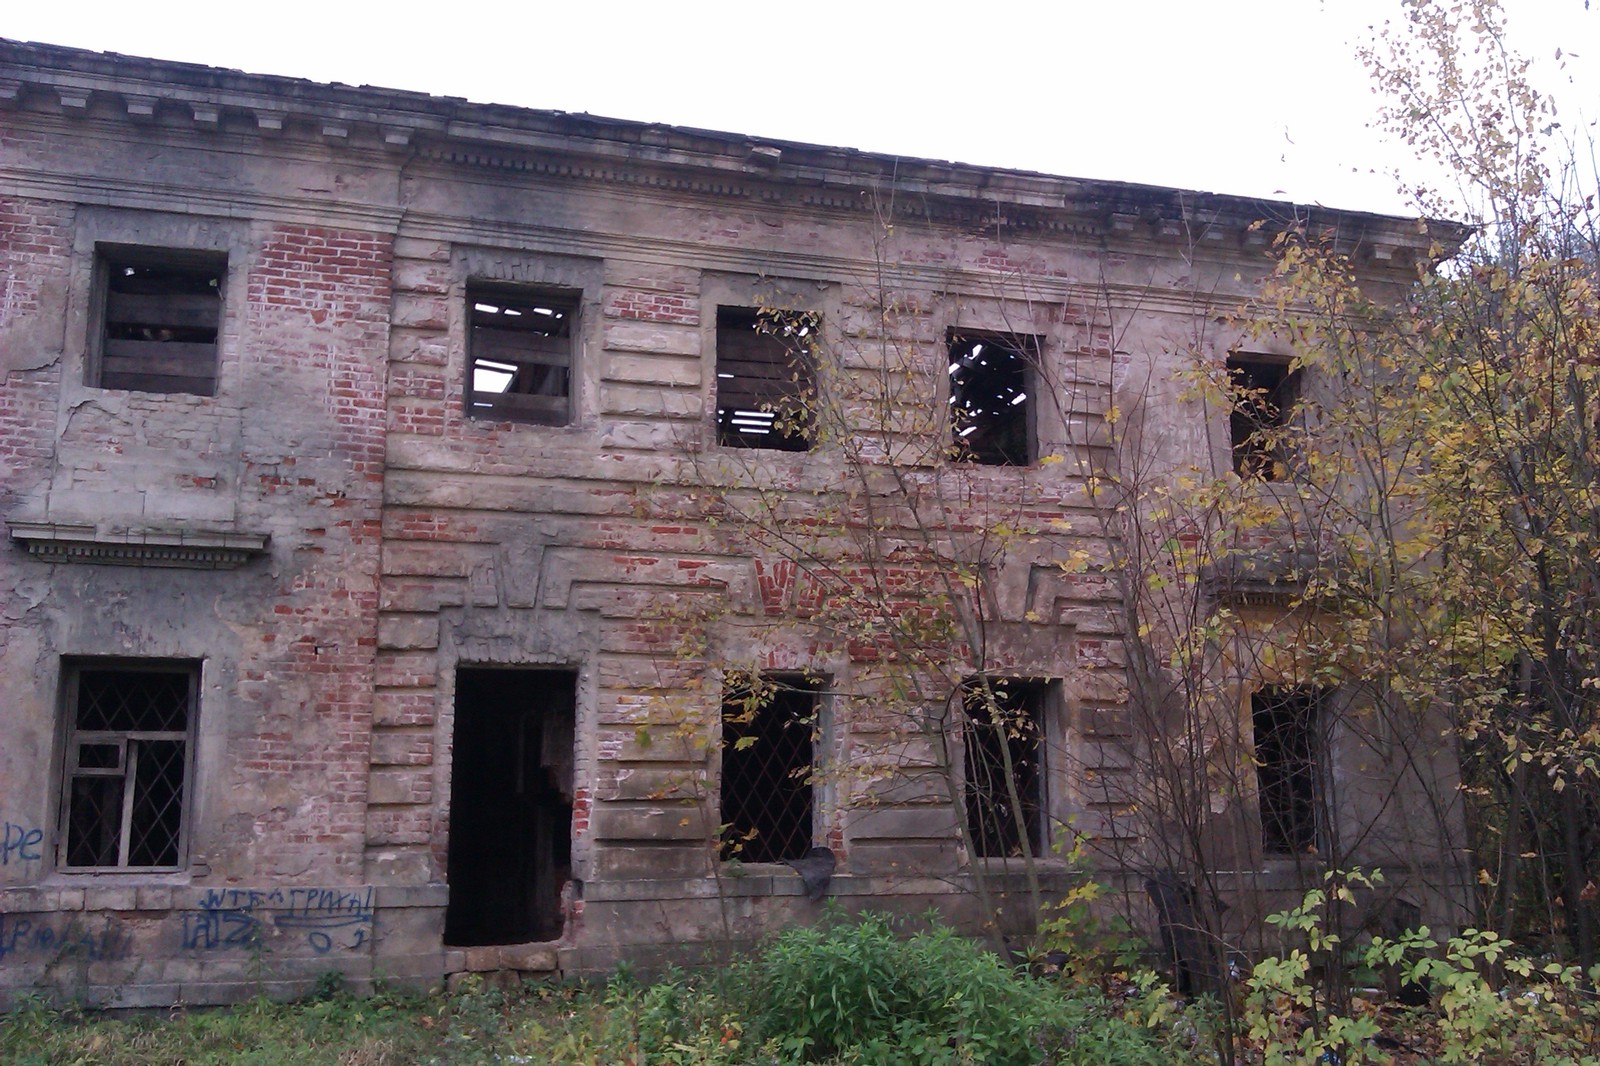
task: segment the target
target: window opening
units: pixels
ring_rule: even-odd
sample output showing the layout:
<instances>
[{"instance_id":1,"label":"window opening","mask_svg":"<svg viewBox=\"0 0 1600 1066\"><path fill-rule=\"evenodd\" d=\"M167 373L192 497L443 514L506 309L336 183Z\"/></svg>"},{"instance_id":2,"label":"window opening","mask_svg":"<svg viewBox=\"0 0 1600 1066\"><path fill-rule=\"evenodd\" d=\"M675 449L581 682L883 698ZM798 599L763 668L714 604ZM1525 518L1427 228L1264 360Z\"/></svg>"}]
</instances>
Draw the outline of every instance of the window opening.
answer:
<instances>
[{"instance_id":1,"label":"window opening","mask_svg":"<svg viewBox=\"0 0 1600 1066\"><path fill-rule=\"evenodd\" d=\"M1234 472L1244 478L1273 482L1282 476L1285 457L1280 432L1287 427L1298 395L1300 372L1291 372L1287 363L1244 356L1230 356L1227 362L1232 398L1230 434Z\"/></svg>"},{"instance_id":2,"label":"window opening","mask_svg":"<svg viewBox=\"0 0 1600 1066\"><path fill-rule=\"evenodd\" d=\"M1321 844L1320 821L1321 773L1319 764L1322 693L1316 689L1265 687L1252 694L1252 718L1263 846L1266 853L1301 853L1317 850Z\"/></svg>"},{"instance_id":3,"label":"window opening","mask_svg":"<svg viewBox=\"0 0 1600 1066\"><path fill-rule=\"evenodd\" d=\"M819 683L803 676L783 674L741 679L725 688L722 715L720 794L723 829L721 855L723 860L738 859L747 862L778 862L804 858L814 843L814 743L817 730Z\"/></svg>"},{"instance_id":4,"label":"window opening","mask_svg":"<svg viewBox=\"0 0 1600 1066\"><path fill-rule=\"evenodd\" d=\"M953 437L953 453L956 459L984 465L1028 465L1034 462L1032 381L1040 347L1036 338L993 334L960 334L952 331L949 336L949 404Z\"/></svg>"},{"instance_id":5,"label":"window opening","mask_svg":"<svg viewBox=\"0 0 1600 1066\"><path fill-rule=\"evenodd\" d=\"M563 929L562 893L571 877L571 835L574 791L576 671L524 668L461 667L457 672L451 775L451 801L447 873L449 885L444 942L463 946L557 940Z\"/></svg>"},{"instance_id":6,"label":"window opening","mask_svg":"<svg viewBox=\"0 0 1600 1066\"><path fill-rule=\"evenodd\" d=\"M551 425L567 425L572 419L573 325L578 305L578 294L474 286L469 288L471 333L468 408L473 417Z\"/></svg>"},{"instance_id":7,"label":"window opening","mask_svg":"<svg viewBox=\"0 0 1600 1066\"><path fill-rule=\"evenodd\" d=\"M61 864L69 868L176 868L183 856L185 810L188 800L189 751L195 716L197 669L191 665L121 665L113 666L70 666L67 674L68 722Z\"/></svg>"},{"instance_id":8,"label":"window opening","mask_svg":"<svg viewBox=\"0 0 1600 1066\"><path fill-rule=\"evenodd\" d=\"M721 306L717 313L717 442L722 446L795 451L808 451L813 443L816 395L813 351L820 316L813 312Z\"/></svg>"},{"instance_id":9,"label":"window opening","mask_svg":"<svg viewBox=\"0 0 1600 1066\"><path fill-rule=\"evenodd\" d=\"M226 269L226 255L160 249L101 250L97 272L100 288L100 320L96 334L98 349L90 363L90 387L172 394L215 395L217 373L217 345L221 316L221 291Z\"/></svg>"},{"instance_id":10,"label":"window opening","mask_svg":"<svg viewBox=\"0 0 1600 1066\"><path fill-rule=\"evenodd\" d=\"M1046 682L995 678L986 686L976 681L968 683L963 690L965 778L965 807L968 826L977 857L998 858L1022 856L1024 840L1034 856L1043 853L1044 768L1044 712L1048 687ZM1013 804L1007 781L1006 755L1019 804Z\"/></svg>"}]
</instances>

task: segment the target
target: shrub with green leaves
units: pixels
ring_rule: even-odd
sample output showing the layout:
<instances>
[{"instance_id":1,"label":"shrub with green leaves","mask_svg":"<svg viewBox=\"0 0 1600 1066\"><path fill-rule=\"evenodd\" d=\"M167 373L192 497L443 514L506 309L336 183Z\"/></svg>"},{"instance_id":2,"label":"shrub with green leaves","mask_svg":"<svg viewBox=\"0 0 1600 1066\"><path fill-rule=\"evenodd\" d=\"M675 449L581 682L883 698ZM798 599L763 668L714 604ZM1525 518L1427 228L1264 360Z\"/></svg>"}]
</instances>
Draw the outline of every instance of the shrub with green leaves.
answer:
<instances>
[{"instance_id":1,"label":"shrub with green leaves","mask_svg":"<svg viewBox=\"0 0 1600 1066\"><path fill-rule=\"evenodd\" d=\"M836 919L817 927L789 929L747 965L745 1015L752 1038L787 1061L861 1063L901 1066L965 1063L1023 1066L1038 1063L1093 1063L1097 1066L1138 1066L1159 1062L1150 1034L1116 1016L1093 997L1069 998L1060 988L1012 970L993 955L943 926L902 939L888 918L869 914L853 922Z\"/></svg>"}]
</instances>

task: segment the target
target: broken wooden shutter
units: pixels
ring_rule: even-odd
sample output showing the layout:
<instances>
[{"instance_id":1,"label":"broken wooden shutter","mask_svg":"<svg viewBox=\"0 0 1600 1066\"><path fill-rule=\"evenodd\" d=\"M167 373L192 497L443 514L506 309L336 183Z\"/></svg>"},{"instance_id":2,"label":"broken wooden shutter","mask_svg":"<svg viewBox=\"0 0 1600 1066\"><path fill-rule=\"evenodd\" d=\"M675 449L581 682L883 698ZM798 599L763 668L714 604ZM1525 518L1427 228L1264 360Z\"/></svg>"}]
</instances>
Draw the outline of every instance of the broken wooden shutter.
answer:
<instances>
[{"instance_id":1,"label":"broken wooden shutter","mask_svg":"<svg viewBox=\"0 0 1600 1066\"><path fill-rule=\"evenodd\" d=\"M227 269L224 254L138 249L102 251L100 266L102 287L98 358L91 366L90 386L169 394L215 395L223 281Z\"/></svg>"}]
</instances>

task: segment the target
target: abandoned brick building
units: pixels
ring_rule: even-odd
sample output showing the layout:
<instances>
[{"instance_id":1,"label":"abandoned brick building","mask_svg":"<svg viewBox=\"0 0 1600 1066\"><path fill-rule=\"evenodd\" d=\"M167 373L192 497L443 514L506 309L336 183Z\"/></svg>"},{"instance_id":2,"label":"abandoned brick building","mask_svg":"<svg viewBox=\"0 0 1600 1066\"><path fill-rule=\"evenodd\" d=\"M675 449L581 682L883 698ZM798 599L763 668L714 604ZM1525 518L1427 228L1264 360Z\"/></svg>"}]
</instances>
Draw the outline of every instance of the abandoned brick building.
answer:
<instances>
[{"instance_id":1,"label":"abandoned brick building","mask_svg":"<svg viewBox=\"0 0 1600 1066\"><path fill-rule=\"evenodd\" d=\"M1179 356L1224 362L1240 340L1222 324L1265 270L1272 226L1299 218L1334 232L1375 286L1405 284L1431 240L1413 221L1164 189L1045 176L14 43L0 43L0 624L0 994L45 985L124 1005L206 1002L301 988L320 972L429 982L461 970L583 971L686 952L816 915L815 895L981 924L969 885L975 863L1008 864L1026 840L1048 886L1063 870L1049 848L1060 827L1137 849L1122 653L1116 583L1071 559L1102 554L1088 479L1118 459L1105 428L1112 403L1145 411L1140 447L1153 462L1226 464L1241 431L1188 396ZM984 564L983 667L1032 732L930 755L940 738L882 720L894 667L917 659L880 636L920 610L917 537L936 495L940 543L1027 528ZM1262 733L1253 865L1315 844L1308 751ZM1257 679L1245 724L1304 716L1302 690ZM986 819L982 778L1004 766L1021 800L1015 815ZM1281 390L1287 353L1267 340L1235 367ZM864 584L901 589L846 618L828 606ZM1386 836L1391 862L1440 845ZM813 848L829 848L835 869L796 872Z\"/></svg>"}]
</instances>

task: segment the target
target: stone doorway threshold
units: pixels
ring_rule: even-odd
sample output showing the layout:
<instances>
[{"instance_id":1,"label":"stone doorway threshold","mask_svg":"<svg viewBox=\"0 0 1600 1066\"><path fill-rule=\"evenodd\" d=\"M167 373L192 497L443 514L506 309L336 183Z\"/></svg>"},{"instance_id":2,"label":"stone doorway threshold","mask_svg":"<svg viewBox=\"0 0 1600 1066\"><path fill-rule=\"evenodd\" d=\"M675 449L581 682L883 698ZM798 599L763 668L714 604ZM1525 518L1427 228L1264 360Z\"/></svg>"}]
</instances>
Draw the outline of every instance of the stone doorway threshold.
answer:
<instances>
[{"instance_id":1,"label":"stone doorway threshold","mask_svg":"<svg viewBox=\"0 0 1600 1066\"><path fill-rule=\"evenodd\" d=\"M560 976L558 942L551 941L504 945L488 945L446 949L447 987L452 990L466 974L503 974L509 977Z\"/></svg>"}]
</instances>

